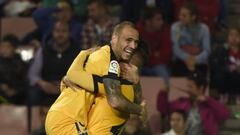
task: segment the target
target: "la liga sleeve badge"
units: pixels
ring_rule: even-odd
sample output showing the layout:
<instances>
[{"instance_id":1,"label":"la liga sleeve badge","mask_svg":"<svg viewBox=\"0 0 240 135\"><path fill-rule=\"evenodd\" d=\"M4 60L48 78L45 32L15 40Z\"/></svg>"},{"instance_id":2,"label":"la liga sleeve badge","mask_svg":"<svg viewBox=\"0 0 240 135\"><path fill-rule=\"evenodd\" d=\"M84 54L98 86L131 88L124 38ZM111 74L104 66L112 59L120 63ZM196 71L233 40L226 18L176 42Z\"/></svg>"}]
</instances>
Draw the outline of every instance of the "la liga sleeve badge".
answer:
<instances>
[{"instance_id":1,"label":"la liga sleeve badge","mask_svg":"<svg viewBox=\"0 0 240 135\"><path fill-rule=\"evenodd\" d=\"M118 74L119 70L118 72L119 66L119 65L117 61L115 60L113 60L110 62L109 71L107 72L111 73Z\"/></svg>"}]
</instances>

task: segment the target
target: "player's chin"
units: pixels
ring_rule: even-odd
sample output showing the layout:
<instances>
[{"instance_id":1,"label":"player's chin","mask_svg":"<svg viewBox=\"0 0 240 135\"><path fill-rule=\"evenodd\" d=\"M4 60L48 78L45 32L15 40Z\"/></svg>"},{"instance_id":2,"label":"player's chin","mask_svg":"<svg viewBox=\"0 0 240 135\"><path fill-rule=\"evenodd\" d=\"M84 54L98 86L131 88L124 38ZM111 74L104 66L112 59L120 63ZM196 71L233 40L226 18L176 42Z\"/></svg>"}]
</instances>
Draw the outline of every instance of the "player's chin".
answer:
<instances>
[{"instance_id":1,"label":"player's chin","mask_svg":"<svg viewBox=\"0 0 240 135\"><path fill-rule=\"evenodd\" d=\"M133 55L125 54L122 56L122 60L126 61L130 61L130 60L132 56Z\"/></svg>"}]
</instances>

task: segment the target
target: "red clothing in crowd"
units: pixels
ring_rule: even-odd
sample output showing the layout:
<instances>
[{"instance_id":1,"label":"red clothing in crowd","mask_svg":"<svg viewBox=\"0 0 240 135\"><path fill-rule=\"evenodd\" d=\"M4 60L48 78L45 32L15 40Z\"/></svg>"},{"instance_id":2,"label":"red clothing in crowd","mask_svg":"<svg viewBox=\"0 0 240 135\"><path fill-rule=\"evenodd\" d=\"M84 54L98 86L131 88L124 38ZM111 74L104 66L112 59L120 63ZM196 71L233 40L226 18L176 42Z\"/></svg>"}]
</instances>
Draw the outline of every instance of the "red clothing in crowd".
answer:
<instances>
[{"instance_id":1,"label":"red clothing in crowd","mask_svg":"<svg viewBox=\"0 0 240 135\"><path fill-rule=\"evenodd\" d=\"M146 42L149 48L149 53L150 51L149 58L146 65L149 66L153 66L161 64L165 64L166 65L170 63L172 54L172 46L170 36L170 27L164 24L160 31L154 32L147 31L144 25L145 24L141 22L139 23L138 23L137 27L139 31L141 39Z\"/></svg>"},{"instance_id":2,"label":"red clothing in crowd","mask_svg":"<svg viewBox=\"0 0 240 135\"><path fill-rule=\"evenodd\" d=\"M230 64L234 64L235 65L240 66L240 51L235 52L231 50L229 50L229 54Z\"/></svg>"},{"instance_id":3,"label":"red clothing in crowd","mask_svg":"<svg viewBox=\"0 0 240 135\"><path fill-rule=\"evenodd\" d=\"M204 135L218 135L218 130L219 132L218 126L221 122L225 121L230 115L230 111L223 105L214 99L210 97L207 97L206 101L201 103L197 103L199 104L197 105L200 115L203 126L204 131ZM187 111L185 112L189 112L192 106L191 107L191 102L189 98L180 98L180 99L169 102L168 97L168 92L161 91L163 92L160 92L157 98L157 108L160 113L164 115L166 115L173 111L177 109L181 109Z\"/></svg>"}]
</instances>

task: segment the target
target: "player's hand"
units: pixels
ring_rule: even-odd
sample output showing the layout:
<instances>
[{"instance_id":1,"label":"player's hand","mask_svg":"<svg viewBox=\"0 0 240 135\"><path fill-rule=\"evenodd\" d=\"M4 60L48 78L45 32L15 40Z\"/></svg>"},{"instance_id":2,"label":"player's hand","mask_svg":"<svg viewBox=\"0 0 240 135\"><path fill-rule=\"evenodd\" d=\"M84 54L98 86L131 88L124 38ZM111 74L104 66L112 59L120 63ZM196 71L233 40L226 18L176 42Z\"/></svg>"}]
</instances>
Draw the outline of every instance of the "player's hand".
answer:
<instances>
[{"instance_id":1,"label":"player's hand","mask_svg":"<svg viewBox=\"0 0 240 135\"><path fill-rule=\"evenodd\" d=\"M197 101L200 102L205 102L207 98L206 97L205 95L201 95L197 97Z\"/></svg>"},{"instance_id":2,"label":"player's hand","mask_svg":"<svg viewBox=\"0 0 240 135\"><path fill-rule=\"evenodd\" d=\"M92 53L99 49L101 48L98 46L97 47L93 47L89 49L85 50L88 52L89 52L90 55Z\"/></svg>"},{"instance_id":3,"label":"player's hand","mask_svg":"<svg viewBox=\"0 0 240 135\"><path fill-rule=\"evenodd\" d=\"M45 93L51 94L55 94L59 93L58 88L57 86L50 82L44 81L45 80L41 80L37 83Z\"/></svg>"},{"instance_id":4,"label":"player's hand","mask_svg":"<svg viewBox=\"0 0 240 135\"><path fill-rule=\"evenodd\" d=\"M71 81L70 81L65 75L62 80L62 82L65 86L69 87L74 91L78 91L76 90L80 89L82 88Z\"/></svg>"},{"instance_id":5,"label":"player's hand","mask_svg":"<svg viewBox=\"0 0 240 135\"><path fill-rule=\"evenodd\" d=\"M82 50L81 53L83 53L87 55L88 56L97 50L101 48L98 46L97 47L93 47L89 49L85 50Z\"/></svg>"},{"instance_id":6,"label":"player's hand","mask_svg":"<svg viewBox=\"0 0 240 135\"><path fill-rule=\"evenodd\" d=\"M146 101L142 101L141 106L142 106L142 110L140 116L140 118L144 127L147 127L147 114Z\"/></svg>"},{"instance_id":7,"label":"player's hand","mask_svg":"<svg viewBox=\"0 0 240 135\"><path fill-rule=\"evenodd\" d=\"M120 63L121 75L122 78L127 80L135 84L138 84L140 80L139 73L138 74L138 69L135 65L126 63L121 62L123 63Z\"/></svg>"},{"instance_id":8,"label":"player's hand","mask_svg":"<svg viewBox=\"0 0 240 135\"><path fill-rule=\"evenodd\" d=\"M8 96L13 96L17 94L16 92L17 91L13 89L6 84L0 84L0 87L3 92Z\"/></svg>"},{"instance_id":9,"label":"player's hand","mask_svg":"<svg viewBox=\"0 0 240 135\"><path fill-rule=\"evenodd\" d=\"M196 57L190 56L186 59L185 63L187 67L190 71L194 71L195 70L195 66L196 62L195 58Z\"/></svg>"},{"instance_id":10,"label":"player's hand","mask_svg":"<svg viewBox=\"0 0 240 135\"><path fill-rule=\"evenodd\" d=\"M164 81L162 85L160 87L161 91L168 92L170 91L170 86Z\"/></svg>"},{"instance_id":11,"label":"player's hand","mask_svg":"<svg viewBox=\"0 0 240 135\"><path fill-rule=\"evenodd\" d=\"M64 86L65 87L69 87L74 91L76 91L74 84L70 82L70 81L65 75L62 79L62 83Z\"/></svg>"}]
</instances>

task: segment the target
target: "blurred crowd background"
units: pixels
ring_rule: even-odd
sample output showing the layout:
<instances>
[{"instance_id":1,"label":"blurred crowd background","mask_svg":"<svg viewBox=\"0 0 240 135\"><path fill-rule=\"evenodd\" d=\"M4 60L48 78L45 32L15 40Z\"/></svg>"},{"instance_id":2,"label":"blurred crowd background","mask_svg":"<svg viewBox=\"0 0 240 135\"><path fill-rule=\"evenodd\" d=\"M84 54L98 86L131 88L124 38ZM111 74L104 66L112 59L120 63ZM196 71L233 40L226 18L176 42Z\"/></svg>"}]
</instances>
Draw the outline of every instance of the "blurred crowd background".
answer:
<instances>
[{"instance_id":1,"label":"blurred crowd background","mask_svg":"<svg viewBox=\"0 0 240 135\"><path fill-rule=\"evenodd\" d=\"M173 78L186 78L190 72L197 72L206 77L207 81L207 94L219 103L227 106L231 111L231 116L228 118L240 123L240 86L240 1L236 0L0 0L0 114L5 117L4 108L10 106L13 111L22 106L26 107L26 134L39 135L44 135L44 118L49 106L53 103L59 93L59 83L65 74L73 60L81 50L97 46L101 46L109 43L114 26L122 21L130 21L136 24L138 31L139 29L141 39L145 42L149 49L149 55L147 63L142 68L140 73L143 78L142 82L146 84L145 78L161 79L161 85L164 85L166 90L160 90L163 88L148 85L149 89L156 89L154 97L156 106L151 106L156 109L159 114L155 117L158 121L157 127L152 127L150 123L148 128L143 128L138 118L131 119L127 124L124 134L129 135L156 135L167 131L172 127L180 128L186 121L187 113L182 110L176 110L167 115L162 109L161 102L166 102L159 99L162 95L162 91L167 92L174 87L180 91L185 91L186 87L176 88L174 83L171 83ZM39 126L33 129L32 126L35 115L34 107L38 107L37 112L39 119ZM236 127L236 133L240 133L240 127ZM145 86L143 90L152 93ZM175 119L182 122L173 124Z\"/></svg>"}]
</instances>

